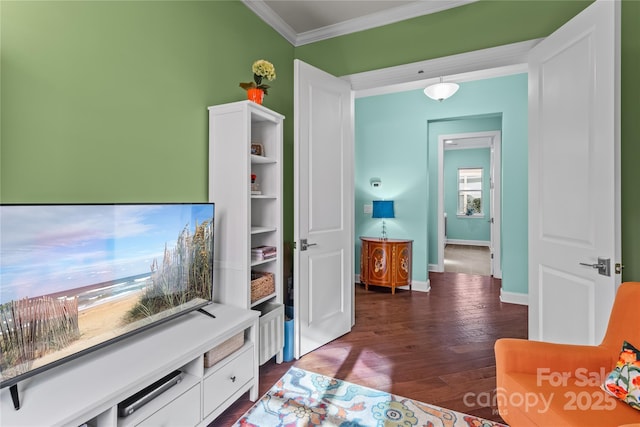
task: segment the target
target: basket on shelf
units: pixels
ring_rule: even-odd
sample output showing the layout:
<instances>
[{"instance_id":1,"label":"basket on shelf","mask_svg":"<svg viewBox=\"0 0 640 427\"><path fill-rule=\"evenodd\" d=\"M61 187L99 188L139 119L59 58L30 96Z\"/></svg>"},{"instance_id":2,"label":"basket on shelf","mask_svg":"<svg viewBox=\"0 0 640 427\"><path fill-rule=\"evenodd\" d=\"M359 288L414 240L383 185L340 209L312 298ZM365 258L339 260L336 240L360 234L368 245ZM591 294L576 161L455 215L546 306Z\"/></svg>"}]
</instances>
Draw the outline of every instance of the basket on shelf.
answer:
<instances>
[{"instance_id":1,"label":"basket on shelf","mask_svg":"<svg viewBox=\"0 0 640 427\"><path fill-rule=\"evenodd\" d=\"M244 331L242 331L210 350L204 354L204 367L208 368L212 366L219 361L223 359L240 348L244 345Z\"/></svg>"},{"instance_id":2,"label":"basket on shelf","mask_svg":"<svg viewBox=\"0 0 640 427\"><path fill-rule=\"evenodd\" d=\"M265 297L275 293L275 284L274 277L273 273L265 272L251 271L251 301L252 303Z\"/></svg>"}]
</instances>

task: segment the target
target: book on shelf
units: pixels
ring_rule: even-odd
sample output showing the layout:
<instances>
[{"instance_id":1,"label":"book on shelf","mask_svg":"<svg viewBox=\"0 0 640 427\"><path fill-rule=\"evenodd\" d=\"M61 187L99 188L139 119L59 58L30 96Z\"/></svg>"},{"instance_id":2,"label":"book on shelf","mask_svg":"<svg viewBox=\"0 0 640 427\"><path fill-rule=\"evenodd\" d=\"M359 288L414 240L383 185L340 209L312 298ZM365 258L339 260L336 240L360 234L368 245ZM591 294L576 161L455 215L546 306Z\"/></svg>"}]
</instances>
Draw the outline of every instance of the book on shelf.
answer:
<instances>
[{"instance_id":1,"label":"book on shelf","mask_svg":"<svg viewBox=\"0 0 640 427\"><path fill-rule=\"evenodd\" d=\"M256 260L263 260L275 257L277 256L277 251L276 247L262 245L264 246L259 246L251 249L252 258Z\"/></svg>"}]
</instances>

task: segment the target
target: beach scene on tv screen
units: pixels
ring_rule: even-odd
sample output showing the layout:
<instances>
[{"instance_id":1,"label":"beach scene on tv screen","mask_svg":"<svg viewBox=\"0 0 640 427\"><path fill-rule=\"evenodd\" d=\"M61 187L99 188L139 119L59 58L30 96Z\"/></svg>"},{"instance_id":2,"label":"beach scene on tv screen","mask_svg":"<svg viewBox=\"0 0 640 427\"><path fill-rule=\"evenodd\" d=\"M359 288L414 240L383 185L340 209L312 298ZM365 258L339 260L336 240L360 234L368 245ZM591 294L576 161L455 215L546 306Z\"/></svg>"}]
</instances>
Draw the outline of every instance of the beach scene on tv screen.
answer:
<instances>
[{"instance_id":1,"label":"beach scene on tv screen","mask_svg":"<svg viewBox=\"0 0 640 427\"><path fill-rule=\"evenodd\" d=\"M3 382L127 334L151 324L201 306L212 299L213 231L214 206L206 204L44 205L0 205L0 373Z\"/></svg>"}]
</instances>

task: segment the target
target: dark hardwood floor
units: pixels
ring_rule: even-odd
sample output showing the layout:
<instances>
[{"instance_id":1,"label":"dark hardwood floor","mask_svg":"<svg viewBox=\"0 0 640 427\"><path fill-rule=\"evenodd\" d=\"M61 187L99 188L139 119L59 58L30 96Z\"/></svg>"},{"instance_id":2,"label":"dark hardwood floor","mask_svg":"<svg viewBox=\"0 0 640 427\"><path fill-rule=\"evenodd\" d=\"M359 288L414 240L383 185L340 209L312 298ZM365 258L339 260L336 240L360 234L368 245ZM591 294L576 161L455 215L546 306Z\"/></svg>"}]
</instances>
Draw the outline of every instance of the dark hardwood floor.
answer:
<instances>
[{"instance_id":1,"label":"dark hardwood floor","mask_svg":"<svg viewBox=\"0 0 640 427\"><path fill-rule=\"evenodd\" d=\"M356 285L356 323L351 332L296 360L278 365L272 360L260 367L260 398L292 366L432 404L496 421L502 421L495 406L495 360L493 347L497 338L506 337L527 338L527 306L500 303L500 280L489 277L451 273L430 273L431 289L429 293L398 290L392 296L388 288L370 287L367 292L362 285ZM253 405L246 394L209 426L230 426Z\"/></svg>"}]
</instances>

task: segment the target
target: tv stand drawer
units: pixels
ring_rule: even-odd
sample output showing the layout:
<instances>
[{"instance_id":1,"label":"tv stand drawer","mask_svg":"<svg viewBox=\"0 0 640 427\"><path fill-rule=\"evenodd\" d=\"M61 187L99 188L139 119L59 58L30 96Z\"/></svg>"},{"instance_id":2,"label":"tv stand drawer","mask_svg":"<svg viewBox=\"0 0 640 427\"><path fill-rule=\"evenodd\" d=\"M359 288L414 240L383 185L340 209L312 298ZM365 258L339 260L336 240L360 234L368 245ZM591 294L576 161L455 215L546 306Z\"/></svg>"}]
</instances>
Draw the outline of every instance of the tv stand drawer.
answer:
<instances>
[{"instance_id":1,"label":"tv stand drawer","mask_svg":"<svg viewBox=\"0 0 640 427\"><path fill-rule=\"evenodd\" d=\"M153 426L153 427L162 426L194 426L199 423L200 403L200 385L197 384L179 397L141 422L135 425L136 427Z\"/></svg>"},{"instance_id":2,"label":"tv stand drawer","mask_svg":"<svg viewBox=\"0 0 640 427\"><path fill-rule=\"evenodd\" d=\"M218 408L238 391L245 388L244 386L253 379L254 367L254 348L252 344L244 347L237 353L224 360L212 368L214 372L207 376L204 380L203 400L204 404L204 413L206 417Z\"/></svg>"}]
</instances>

